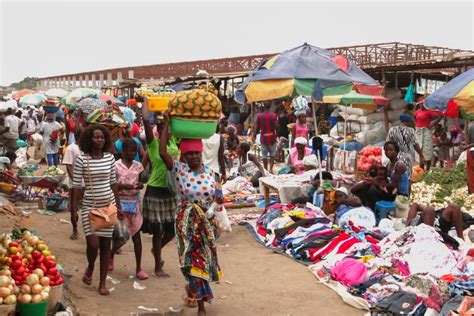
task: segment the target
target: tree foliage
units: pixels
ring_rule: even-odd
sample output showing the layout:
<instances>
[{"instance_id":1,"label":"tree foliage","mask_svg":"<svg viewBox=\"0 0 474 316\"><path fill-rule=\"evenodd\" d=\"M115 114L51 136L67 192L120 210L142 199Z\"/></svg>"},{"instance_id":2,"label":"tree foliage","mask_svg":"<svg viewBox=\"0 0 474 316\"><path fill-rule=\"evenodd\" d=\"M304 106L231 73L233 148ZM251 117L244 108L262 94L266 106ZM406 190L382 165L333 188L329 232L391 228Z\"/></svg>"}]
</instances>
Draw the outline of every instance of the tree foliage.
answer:
<instances>
[{"instance_id":1,"label":"tree foliage","mask_svg":"<svg viewBox=\"0 0 474 316\"><path fill-rule=\"evenodd\" d=\"M16 83L12 83L10 86L14 88L15 90L28 89L32 89L36 88L38 79L37 77L26 77L21 81Z\"/></svg>"}]
</instances>

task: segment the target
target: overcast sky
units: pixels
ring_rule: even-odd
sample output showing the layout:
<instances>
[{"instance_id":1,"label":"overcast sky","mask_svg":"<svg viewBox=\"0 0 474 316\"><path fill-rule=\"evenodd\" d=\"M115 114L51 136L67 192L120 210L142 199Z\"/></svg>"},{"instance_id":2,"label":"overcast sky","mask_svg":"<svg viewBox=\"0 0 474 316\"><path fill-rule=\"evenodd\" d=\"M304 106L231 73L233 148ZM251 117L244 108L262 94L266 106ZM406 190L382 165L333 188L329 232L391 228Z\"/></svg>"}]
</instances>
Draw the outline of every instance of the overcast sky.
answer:
<instances>
[{"instance_id":1,"label":"overcast sky","mask_svg":"<svg viewBox=\"0 0 474 316\"><path fill-rule=\"evenodd\" d=\"M473 50L473 1L392 1L359 1L301 2L249 1L229 2L175 1L171 2L147 1L34 1L0 0L0 26L1 30L0 55L1 62L0 85L7 85L29 76L41 77L110 68L258 54L278 52L297 46L305 42L321 47L331 47L395 41Z\"/></svg>"}]
</instances>

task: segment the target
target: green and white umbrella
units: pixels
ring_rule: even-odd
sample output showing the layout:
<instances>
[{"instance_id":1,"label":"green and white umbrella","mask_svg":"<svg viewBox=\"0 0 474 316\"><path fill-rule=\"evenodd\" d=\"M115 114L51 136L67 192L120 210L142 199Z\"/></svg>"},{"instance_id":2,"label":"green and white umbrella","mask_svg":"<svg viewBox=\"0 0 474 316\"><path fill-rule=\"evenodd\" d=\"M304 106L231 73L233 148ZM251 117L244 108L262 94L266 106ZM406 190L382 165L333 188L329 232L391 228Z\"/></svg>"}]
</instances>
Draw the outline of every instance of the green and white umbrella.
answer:
<instances>
[{"instance_id":1,"label":"green and white umbrella","mask_svg":"<svg viewBox=\"0 0 474 316\"><path fill-rule=\"evenodd\" d=\"M78 101L84 98L90 97L94 98L98 98L101 94L99 90L97 90L89 88L77 88L70 92L65 98L66 105L67 104L74 104Z\"/></svg>"},{"instance_id":2,"label":"green and white umbrella","mask_svg":"<svg viewBox=\"0 0 474 316\"><path fill-rule=\"evenodd\" d=\"M55 98L60 99L66 96L69 92L63 89L59 88L51 88L45 92L45 95L49 98Z\"/></svg>"}]
</instances>

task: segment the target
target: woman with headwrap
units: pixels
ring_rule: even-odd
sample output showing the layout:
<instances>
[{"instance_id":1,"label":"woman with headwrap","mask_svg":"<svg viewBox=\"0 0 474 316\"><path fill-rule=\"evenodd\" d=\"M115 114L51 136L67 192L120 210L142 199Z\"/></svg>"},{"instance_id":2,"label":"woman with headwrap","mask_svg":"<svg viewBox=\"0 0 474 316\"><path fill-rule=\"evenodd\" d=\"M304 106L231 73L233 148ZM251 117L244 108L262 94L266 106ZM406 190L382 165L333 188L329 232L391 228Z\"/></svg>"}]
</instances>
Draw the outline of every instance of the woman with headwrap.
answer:
<instances>
[{"instance_id":1,"label":"woman with headwrap","mask_svg":"<svg viewBox=\"0 0 474 316\"><path fill-rule=\"evenodd\" d=\"M210 287L210 282L219 281L221 274L217 257L216 239L217 239L216 221L214 213L222 201L222 191L213 171L202 163L202 155L203 145L201 140L197 139L182 140L180 144L180 151L184 162L175 161L166 151L166 141L168 137L169 115L164 113L165 123L161 136L159 153L167 168L175 177L177 190L180 203L178 207L175 224L180 268L187 282L185 302L187 306L192 307L198 306L198 315L206 315L204 302L209 302L213 297L213 293Z\"/></svg>"},{"instance_id":2,"label":"woman with headwrap","mask_svg":"<svg viewBox=\"0 0 474 316\"><path fill-rule=\"evenodd\" d=\"M431 111L425 108L423 102L418 109L415 114L416 124L416 137L417 143L419 143L423 152L423 156L426 160L426 170L430 170L433 150L433 144L432 142L433 134L431 130L442 118L442 116L438 115ZM419 162L421 166L424 167L424 163ZM433 123L432 122L433 119L435 119Z\"/></svg>"},{"instance_id":3,"label":"woman with headwrap","mask_svg":"<svg viewBox=\"0 0 474 316\"><path fill-rule=\"evenodd\" d=\"M296 147L290 149L288 161L289 166L295 174L299 175L304 173L305 169L304 162L304 158L311 155L312 153L311 149L307 147L307 139L302 137L298 137L295 141Z\"/></svg>"},{"instance_id":4,"label":"woman with headwrap","mask_svg":"<svg viewBox=\"0 0 474 316\"><path fill-rule=\"evenodd\" d=\"M292 105L295 110L295 114L297 121L292 129L292 136L291 147L295 147L295 141L297 137L302 137L308 140L308 127L306 123L306 112L308 108L308 103L305 98L301 96L293 100Z\"/></svg>"},{"instance_id":5,"label":"woman with headwrap","mask_svg":"<svg viewBox=\"0 0 474 316\"><path fill-rule=\"evenodd\" d=\"M422 151L420 147L416 141L415 130L411 127L413 124L413 116L407 113L400 114L401 125L390 128L390 129L387 135L386 141L391 141L397 143L399 149L399 159L406 165L410 175L413 167L413 157L411 154L412 147L420 156L420 163L424 163L425 159Z\"/></svg>"}]
</instances>

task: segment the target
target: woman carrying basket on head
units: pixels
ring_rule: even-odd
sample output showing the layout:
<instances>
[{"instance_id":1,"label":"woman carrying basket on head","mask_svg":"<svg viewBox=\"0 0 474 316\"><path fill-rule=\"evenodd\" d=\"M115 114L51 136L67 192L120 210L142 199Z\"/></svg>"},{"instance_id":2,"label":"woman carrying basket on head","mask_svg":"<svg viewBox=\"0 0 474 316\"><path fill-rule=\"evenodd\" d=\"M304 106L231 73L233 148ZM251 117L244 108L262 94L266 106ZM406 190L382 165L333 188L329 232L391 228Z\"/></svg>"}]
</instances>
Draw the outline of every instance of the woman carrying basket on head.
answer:
<instances>
[{"instance_id":1,"label":"woman carrying basket on head","mask_svg":"<svg viewBox=\"0 0 474 316\"><path fill-rule=\"evenodd\" d=\"M164 113L165 125L162 130L159 153L167 168L176 180L176 187L180 202L175 222L180 269L188 283L185 288L188 296L184 298L187 306L192 307L198 305L198 315L205 315L204 302L209 302L214 297L209 282L218 281L221 275L218 263L216 242L217 232L216 220L212 210L218 207L217 203L222 202L222 193L219 183L216 183L216 176L210 168L202 164L202 155L203 145L200 139L182 140L180 144L181 155L184 162L174 161L172 157L167 153L166 142L168 135L169 115Z\"/></svg>"}]
</instances>

